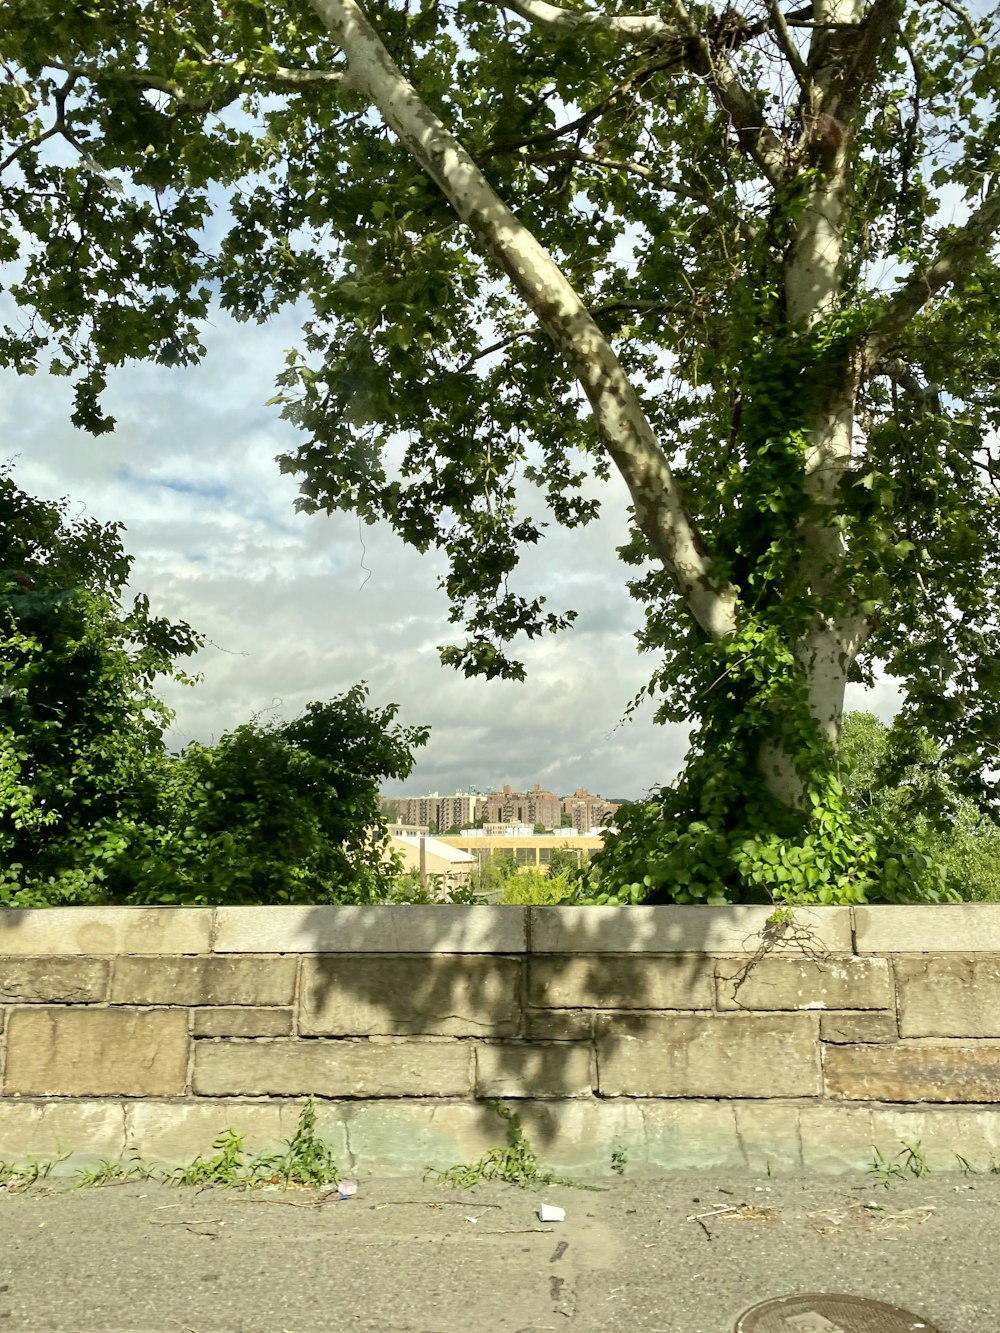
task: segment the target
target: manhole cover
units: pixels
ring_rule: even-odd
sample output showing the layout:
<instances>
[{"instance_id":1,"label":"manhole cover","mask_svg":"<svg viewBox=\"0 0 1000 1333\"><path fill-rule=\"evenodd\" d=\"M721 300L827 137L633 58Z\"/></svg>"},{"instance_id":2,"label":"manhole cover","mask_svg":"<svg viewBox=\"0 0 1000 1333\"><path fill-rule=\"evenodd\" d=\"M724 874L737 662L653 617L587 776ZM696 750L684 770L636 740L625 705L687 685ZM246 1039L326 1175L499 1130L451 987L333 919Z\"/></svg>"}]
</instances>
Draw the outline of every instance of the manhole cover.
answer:
<instances>
[{"instance_id":1,"label":"manhole cover","mask_svg":"<svg viewBox=\"0 0 1000 1333\"><path fill-rule=\"evenodd\" d=\"M745 1312L738 1320L734 1333L939 1333L933 1326L921 1317L877 1301L846 1295L806 1293L766 1301Z\"/></svg>"}]
</instances>

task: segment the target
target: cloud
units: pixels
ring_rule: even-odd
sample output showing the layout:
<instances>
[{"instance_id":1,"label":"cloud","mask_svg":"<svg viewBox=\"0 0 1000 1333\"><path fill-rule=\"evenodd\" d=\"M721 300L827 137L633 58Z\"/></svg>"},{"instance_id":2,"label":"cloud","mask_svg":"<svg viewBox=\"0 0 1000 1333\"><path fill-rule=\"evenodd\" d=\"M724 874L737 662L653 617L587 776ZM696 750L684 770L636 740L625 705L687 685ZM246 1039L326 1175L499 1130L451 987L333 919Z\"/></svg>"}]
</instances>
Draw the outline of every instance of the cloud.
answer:
<instances>
[{"instance_id":1,"label":"cloud","mask_svg":"<svg viewBox=\"0 0 1000 1333\"><path fill-rule=\"evenodd\" d=\"M8 456L18 455L15 477L26 490L52 499L67 494L82 512L126 525L125 545L134 558L132 586L148 594L156 612L190 622L211 640L194 663L205 679L193 690L170 684L163 693L177 714L171 744L213 739L255 714L290 718L311 700L330 698L364 678L377 705L397 702L403 723L430 723L431 737L405 790L411 792L538 783L562 794L582 785L607 796L636 796L677 773L685 748L684 728L653 726L647 710L619 727L623 712L650 672L633 643L642 610L628 597L614 548L624 540L627 496L619 481L591 484L605 506L601 521L570 533L556 528L526 559L516 587L580 613L572 631L526 645L527 683L468 681L440 664L435 647L458 637L437 581L444 570L439 557L410 551L385 525L362 529L354 515L306 516L295 513L296 481L279 473L274 457L296 445L296 433L264 404L286 348L297 341L298 327L290 315L262 328L239 326L220 314L204 338L210 354L198 368L129 367L114 376L107 403L119 422L115 434L95 440L71 429L69 386L61 380L7 378L0 414Z\"/></svg>"}]
</instances>

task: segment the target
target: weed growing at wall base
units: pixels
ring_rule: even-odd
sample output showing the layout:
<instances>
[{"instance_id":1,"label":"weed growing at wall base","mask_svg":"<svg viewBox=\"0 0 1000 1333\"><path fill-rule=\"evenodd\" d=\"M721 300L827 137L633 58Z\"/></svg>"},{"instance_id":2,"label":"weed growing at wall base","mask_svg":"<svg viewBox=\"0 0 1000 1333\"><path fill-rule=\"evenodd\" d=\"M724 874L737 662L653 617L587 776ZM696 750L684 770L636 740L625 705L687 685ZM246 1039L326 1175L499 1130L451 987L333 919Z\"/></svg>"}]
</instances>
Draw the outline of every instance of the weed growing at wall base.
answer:
<instances>
[{"instance_id":1,"label":"weed growing at wall base","mask_svg":"<svg viewBox=\"0 0 1000 1333\"><path fill-rule=\"evenodd\" d=\"M921 1180L929 1174L930 1168L927 1158L919 1140L909 1145L902 1141L902 1149L895 1159L886 1158L878 1148L874 1147L874 1157L867 1170L868 1175L872 1177L873 1184L888 1189L895 1183L909 1176ZM961 1163L966 1160L959 1157Z\"/></svg>"},{"instance_id":2,"label":"weed growing at wall base","mask_svg":"<svg viewBox=\"0 0 1000 1333\"><path fill-rule=\"evenodd\" d=\"M430 1175L437 1175L442 1183L457 1188L471 1188L483 1181L500 1181L528 1188L557 1184L580 1188L587 1188L576 1181L558 1176L546 1169L540 1167L537 1155L525 1135L518 1115L497 1099L488 1104L507 1124L507 1145L491 1148L476 1162L456 1165L442 1171L435 1168L428 1168L424 1174L424 1180Z\"/></svg>"}]
</instances>

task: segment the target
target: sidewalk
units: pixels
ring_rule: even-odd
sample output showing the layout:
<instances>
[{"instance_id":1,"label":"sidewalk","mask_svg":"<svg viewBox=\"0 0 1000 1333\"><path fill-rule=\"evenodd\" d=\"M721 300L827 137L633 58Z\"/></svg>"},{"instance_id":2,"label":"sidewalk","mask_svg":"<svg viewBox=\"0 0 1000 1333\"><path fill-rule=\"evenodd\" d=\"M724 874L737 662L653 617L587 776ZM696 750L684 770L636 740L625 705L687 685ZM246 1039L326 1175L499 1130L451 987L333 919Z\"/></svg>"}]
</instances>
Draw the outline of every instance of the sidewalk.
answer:
<instances>
[{"instance_id":1,"label":"sidewalk","mask_svg":"<svg viewBox=\"0 0 1000 1333\"><path fill-rule=\"evenodd\" d=\"M293 1191L180 1190L147 1182L74 1191L58 1180L22 1194L0 1193L0 1331L10 1333L331 1333L627 1333L731 1333L739 1314L762 1301L803 1291L853 1294L883 1301L925 1318L941 1333L997 1333L1000 1321L1000 1176L939 1174L879 1189L863 1176L759 1179L705 1172L640 1181L612 1178L593 1191L554 1186L540 1192L486 1186L458 1194L431 1181L363 1180L353 1200ZM566 1221L542 1224L536 1213L541 1201L565 1207Z\"/></svg>"}]
</instances>

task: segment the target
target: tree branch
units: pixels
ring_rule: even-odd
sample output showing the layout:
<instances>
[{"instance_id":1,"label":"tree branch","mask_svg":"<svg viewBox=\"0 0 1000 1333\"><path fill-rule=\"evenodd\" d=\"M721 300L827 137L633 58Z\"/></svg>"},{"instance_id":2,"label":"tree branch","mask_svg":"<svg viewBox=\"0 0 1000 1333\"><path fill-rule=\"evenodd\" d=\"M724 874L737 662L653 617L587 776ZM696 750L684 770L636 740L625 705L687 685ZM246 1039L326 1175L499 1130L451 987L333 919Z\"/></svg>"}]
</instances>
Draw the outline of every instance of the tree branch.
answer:
<instances>
[{"instance_id":1,"label":"tree branch","mask_svg":"<svg viewBox=\"0 0 1000 1333\"><path fill-rule=\"evenodd\" d=\"M654 40L661 41L679 35L677 29L655 14L611 15L598 11L582 11L568 10L543 0L495 0L499 7L509 10L530 23L556 32L572 35L582 32L596 32L624 37L630 42Z\"/></svg>"},{"instance_id":2,"label":"tree branch","mask_svg":"<svg viewBox=\"0 0 1000 1333\"><path fill-rule=\"evenodd\" d=\"M200 114L217 111L234 101L241 91L241 85L235 85L216 95L199 99L189 98L183 86L174 81L144 69L129 70L108 68L103 69L84 65L65 65L53 62L54 66L75 77L85 77L93 81L102 76L118 76L142 90L163 93L172 99L179 110ZM343 81L343 70L304 69L284 67L266 71L248 71L240 77L244 84L250 79L269 88L302 91L312 88L335 86ZM202 61L204 68L225 71L231 62L219 60Z\"/></svg>"},{"instance_id":3,"label":"tree branch","mask_svg":"<svg viewBox=\"0 0 1000 1333\"><path fill-rule=\"evenodd\" d=\"M398 69L355 0L309 0L312 7L348 59L348 83L364 93L380 111L386 123L447 198L461 221L469 227L486 253L501 266L579 380L588 397L603 444L629 487L637 524L706 635L718 640L735 631L738 603L737 590L717 576L688 515L675 478L630 381L601 330L561 270L528 229L494 191L468 153L424 102Z\"/></svg>"},{"instance_id":4,"label":"tree branch","mask_svg":"<svg viewBox=\"0 0 1000 1333\"><path fill-rule=\"evenodd\" d=\"M912 369L899 359L886 359L881 364L880 373L884 374L908 396L925 409L936 415L941 415L941 404L940 389L935 385L922 383Z\"/></svg>"},{"instance_id":5,"label":"tree branch","mask_svg":"<svg viewBox=\"0 0 1000 1333\"><path fill-rule=\"evenodd\" d=\"M767 0L767 6L773 27L776 40L782 52L785 56L800 88L804 93L808 93L812 80L801 54L792 37L786 18L776 0Z\"/></svg>"},{"instance_id":6,"label":"tree branch","mask_svg":"<svg viewBox=\"0 0 1000 1333\"><path fill-rule=\"evenodd\" d=\"M959 285L970 273L977 258L1000 229L1000 183L994 181L982 202L962 227L958 228L940 247L936 258L927 267L916 272L890 297L882 303L880 313L860 346L862 372L868 376L879 373L883 360L904 328L934 296L948 286Z\"/></svg>"},{"instance_id":7,"label":"tree branch","mask_svg":"<svg viewBox=\"0 0 1000 1333\"><path fill-rule=\"evenodd\" d=\"M53 96L56 110L55 118L51 126L40 134L25 140L14 148L0 163L0 175L17 159L22 152L36 148L49 139L59 134L63 135L80 151L79 145L70 134L65 120L66 100L79 77L69 69L66 81L60 88L56 89Z\"/></svg>"},{"instance_id":8,"label":"tree branch","mask_svg":"<svg viewBox=\"0 0 1000 1333\"><path fill-rule=\"evenodd\" d=\"M725 53L726 48L722 41L714 41L697 26L681 0L672 0L671 6L679 29L687 37L689 54L686 62L693 71L704 78L717 104L728 116L742 148L759 166L770 183L776 186L783 182L787 165L784 147L765 120L763 112L756 99L740 80ZM745 32L749 25L744 24L725 38L730 50L747 39Z\"/></svg>"}]
</instances>

